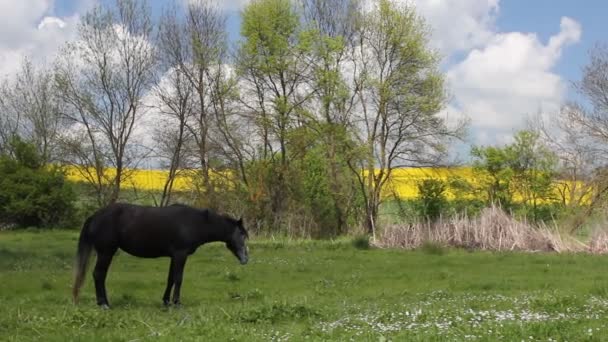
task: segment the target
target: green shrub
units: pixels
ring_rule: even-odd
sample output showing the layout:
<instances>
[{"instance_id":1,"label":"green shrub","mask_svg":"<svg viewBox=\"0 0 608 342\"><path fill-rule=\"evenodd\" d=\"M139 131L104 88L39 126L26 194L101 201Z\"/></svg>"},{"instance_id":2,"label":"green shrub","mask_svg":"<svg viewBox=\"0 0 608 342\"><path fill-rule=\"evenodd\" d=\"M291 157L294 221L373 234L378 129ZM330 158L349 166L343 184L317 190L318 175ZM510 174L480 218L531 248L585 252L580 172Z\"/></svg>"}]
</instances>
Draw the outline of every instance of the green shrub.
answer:
<instances>
[{"instance_id":1,"label":"green shrub","mask_svg":"<svg viewBox=\"0 0 608 342\"><path fill-rule=\"evenodd\" d=\"M14 224L21 227L33 226L38 227L45 227L56 226L67 222L71 224L74 213L74 193L70 185L66 181L64 174L56 167L48 167L42 164L40 156L34 146L17 138L11 141L13 154L0 155L0 206L0 220L5 224Z\"/></svg>"},{"instance_id":2,"label":"green shrub","mask_svg":"<svg viewBox=\"0 0 608 342\"><path fill-rule=\"evenodd\" d=\"M430 241L425 241L421 246L420 248L424 253L432 255L443 255L445 252L445 248L440 244L436 242Z\"/></svg>"},{"instance_id":3,"label":"green shrub","mask_svg":"<svg viewBox=\"0 0 608 342\"><path fill-rule=\"evenodd\" d=\"M370 243L369 236L365 235L362 235L355 237L352 242L353 246L357 249L361 250L365 250L370 249L371 245Z\"/></svg>"},{"instance_id":4,"label":"green shrub","mask_svg":"<svg viewBox=\"0 0 608 342\"><path fill-rule=\"evenodd\" d=\"M530 221L539 222L549 222L558 220L565 214L563 213L565 209L560 203L547 203L543 204L539 204L535 206L532 205L520 204L518 206L514 206L513 212L516 217L520 218L524 218Z\"/></svg>"},{"instance_id":5,"label":"green shrub","mask_svg":"<svg viewBox=\"0 0 608 342\"><path fill-rule=\"evenodd\" d=\"M418 188L420 204L419 215L423 218L433 221L437 220L447 209L448 205L445 193L447 189L447 184L443 180L430 178L424 180L418 184Z\"/></svg>"}]
</instances>

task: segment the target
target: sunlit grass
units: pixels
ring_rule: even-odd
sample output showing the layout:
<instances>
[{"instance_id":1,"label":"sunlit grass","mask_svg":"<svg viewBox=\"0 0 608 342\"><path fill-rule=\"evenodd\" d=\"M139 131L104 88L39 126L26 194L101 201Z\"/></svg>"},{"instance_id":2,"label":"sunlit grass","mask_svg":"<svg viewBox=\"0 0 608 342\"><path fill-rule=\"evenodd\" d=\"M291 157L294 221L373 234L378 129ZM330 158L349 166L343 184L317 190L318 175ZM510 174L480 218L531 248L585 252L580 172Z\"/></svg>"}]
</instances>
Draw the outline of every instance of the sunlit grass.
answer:
<instances>
[{"instance_id":1,"label":"sunlit grass","mask_svg":"<svg viewBox=\"0 0 608 342\"><path fill-rule=\"evenodd\" d=\"M104 312L95 306L92 280L89 273L78 307L70 303L71 268L77 240L76 231L53 231L49 232L0 232L0 339L4 341L64 341L77 340L106 341L155 340L168 341L225 340L246 341L389 341L541 340L602 341L608 334L608 272L603 272L607 259L601 256L567 254L470 252L426 247L419 251L360 249L346 238L336 241L252 241L250 247L251 263L243 268L222 244L202 246L188 261L182 289L183 308L165 308L160 304L169 264L168 259L139 259L120 252L110 269L107 286L112 309Z\"/></svg>"}]
</instances>

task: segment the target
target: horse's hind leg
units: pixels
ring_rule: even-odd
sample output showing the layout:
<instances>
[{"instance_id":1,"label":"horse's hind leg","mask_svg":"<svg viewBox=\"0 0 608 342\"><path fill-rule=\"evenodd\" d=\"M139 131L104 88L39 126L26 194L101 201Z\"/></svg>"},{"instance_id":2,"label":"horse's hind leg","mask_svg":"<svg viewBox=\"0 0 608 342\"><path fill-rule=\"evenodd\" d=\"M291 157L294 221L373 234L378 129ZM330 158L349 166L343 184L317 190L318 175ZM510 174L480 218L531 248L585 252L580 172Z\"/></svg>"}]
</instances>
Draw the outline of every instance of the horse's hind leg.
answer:
<instances>
[{"instance_id":1,"label":"horse's hind leg","mask_svg":"<svg viewBox=\"0 0 608 342\"><path fill-rule=\"evenodd\" d=\"M93 274L95 285L96 292L97 304L103 308L109 308L105 285L105 281L107 274L108 269L112 260L115 251L107 252L99 252L98 250L97 260Z\"/></svg>"},{"instance_id":2,"label":"horse's hind leg","mask_svg":"<svg viewBox=\"0 0 608 342\"><path fill-rule=\"evenodd\" d=\"M180 295L181 287L183 276L183 271L186 263L187 253L180 253L173 256L172 260L173 260L172 264L174 264L173 270L174 290L173 297L173 301L174 305L180 305Z\"/></svg>"},{"instance_id":3,"label":"horse's hind leg","mask_svg":"<svg viewBox=\"0 0 608 342\"><path fill-rule=\"evenodd\" d=\"M174 268L175 261L174 263L175 258L171 258L170 266L168 274L167 284L166 289L163 296L163 302L166 307L170 304L170 300L171 290L174 284Z\"/></svg>"}]
</instances>

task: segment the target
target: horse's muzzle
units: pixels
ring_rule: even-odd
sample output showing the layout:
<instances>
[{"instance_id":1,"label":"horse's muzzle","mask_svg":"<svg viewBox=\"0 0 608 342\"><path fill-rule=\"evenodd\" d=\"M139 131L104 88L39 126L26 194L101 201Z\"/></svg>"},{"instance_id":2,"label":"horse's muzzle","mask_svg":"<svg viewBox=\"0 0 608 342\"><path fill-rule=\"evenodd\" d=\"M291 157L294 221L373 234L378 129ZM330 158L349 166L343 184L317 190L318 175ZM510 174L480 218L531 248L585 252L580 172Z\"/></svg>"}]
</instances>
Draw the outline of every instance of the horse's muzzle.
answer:
<instances>
[{"instance_id":1,"label":"horse's muzzle","mask_svg":"<svg viewBox=\"0 0 608 342\"><path fill-rule=\"evenodd\" d=\"M240 264L243 265L247 264L248 262L248 257L246 256L244 257L239 258Z\"/></svg>"}]
</instances>

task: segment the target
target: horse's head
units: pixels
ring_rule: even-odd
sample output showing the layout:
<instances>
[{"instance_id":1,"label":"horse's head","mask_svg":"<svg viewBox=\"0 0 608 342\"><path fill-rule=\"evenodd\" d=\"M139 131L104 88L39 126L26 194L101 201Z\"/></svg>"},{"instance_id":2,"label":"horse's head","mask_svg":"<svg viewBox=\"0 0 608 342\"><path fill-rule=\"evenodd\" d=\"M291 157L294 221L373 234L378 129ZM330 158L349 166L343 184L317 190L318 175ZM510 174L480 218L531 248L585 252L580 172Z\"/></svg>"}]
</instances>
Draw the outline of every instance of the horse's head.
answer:
<instances>
[{"instance_id":1,"label":"horse's head","mask_svg":"<svg viewBox=\"0 0 608 342\"><path fill-rule=\"evenodd\" d=\"M233 227L234 228L226 244L227 248L237 257L242 265L245 265L248 261L248 249L246 245L246 241L248 238L248 233L244 227L242 218L234 222Z\"/></svg>"}]
</instances>

